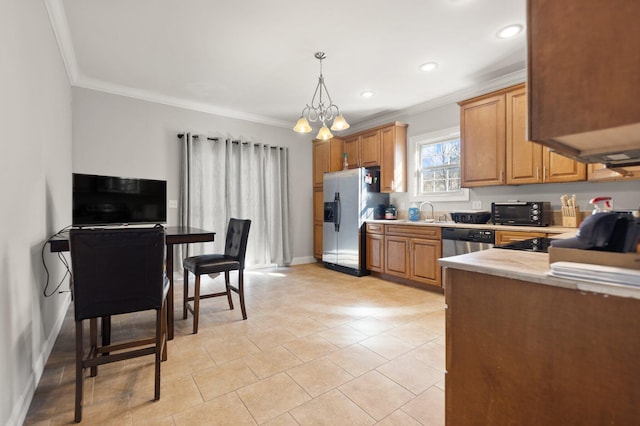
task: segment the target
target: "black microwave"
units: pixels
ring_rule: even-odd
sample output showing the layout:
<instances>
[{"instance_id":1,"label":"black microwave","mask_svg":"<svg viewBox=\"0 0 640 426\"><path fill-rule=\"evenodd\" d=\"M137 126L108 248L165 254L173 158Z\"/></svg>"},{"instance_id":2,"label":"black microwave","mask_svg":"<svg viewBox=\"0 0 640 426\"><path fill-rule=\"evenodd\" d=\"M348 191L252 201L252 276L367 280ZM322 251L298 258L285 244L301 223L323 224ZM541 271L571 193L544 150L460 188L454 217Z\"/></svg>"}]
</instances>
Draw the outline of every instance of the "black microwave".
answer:
<instances>
[{"instance_id":1,"label":"black microwave","mask_svg":"<svg viewBox=\"0 0 640 426\"><path fill-rule=\"evenodd\" d=\"M552 216L551 206L549 202L538 202L510 201L508 202L493 202L491 206L491 219L493 224L508 225L537 226L548 226L551 224Z\"/></svg>"}]
</instances>

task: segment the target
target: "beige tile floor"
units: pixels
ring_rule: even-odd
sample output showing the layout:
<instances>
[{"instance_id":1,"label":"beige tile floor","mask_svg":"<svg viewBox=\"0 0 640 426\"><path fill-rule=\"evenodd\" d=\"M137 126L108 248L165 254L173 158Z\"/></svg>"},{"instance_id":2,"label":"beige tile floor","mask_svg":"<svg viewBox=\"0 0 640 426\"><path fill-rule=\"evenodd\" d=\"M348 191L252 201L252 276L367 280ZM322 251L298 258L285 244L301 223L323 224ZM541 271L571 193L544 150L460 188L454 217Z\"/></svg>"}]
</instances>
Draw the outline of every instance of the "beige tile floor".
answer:
<instances>
[{"instance_id":1,"label":"beige tile floor","mask_svg":"<svg viewBox=\"0 0 640 426\"><path fill-rule=\"evenodd\" d=\"M199 334L191 335L192 319L182 320L182 306L176 303L176 336L168 345L168 360L162 364L161 400L153 402L153 358L149 356L100 367L98 377L85 379L83 423L129 425L265 424L274 425L444 425L444 393L445 339L444 300L442 295L368 277L357 278L311 264L291 267L249 271L245 273L248 320L242 322L239 307L230 312L225 297L202 301ZM46 367L26 419L25 425L72 424L74 401L74 327L71 307ZM143 331L153 322L153 313L117 317L113 321L113 339ZM215 280L207 279L206 286L219 289L220 277ZM182 281L176 283L176 300L182 300Z\"/></svg>"}]
</instances>

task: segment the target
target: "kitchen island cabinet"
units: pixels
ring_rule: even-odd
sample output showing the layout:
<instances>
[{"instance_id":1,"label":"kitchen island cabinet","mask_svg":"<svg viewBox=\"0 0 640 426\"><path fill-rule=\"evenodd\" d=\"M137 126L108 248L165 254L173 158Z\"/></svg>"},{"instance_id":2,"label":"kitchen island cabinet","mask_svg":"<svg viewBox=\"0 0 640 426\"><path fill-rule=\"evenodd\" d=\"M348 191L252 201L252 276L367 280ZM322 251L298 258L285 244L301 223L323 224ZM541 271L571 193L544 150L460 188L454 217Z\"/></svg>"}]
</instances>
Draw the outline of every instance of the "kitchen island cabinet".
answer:
<instances>
[{"instance_id":1,"label":"kitchen island cabinet","mask_svg":"<svg viewBox=\"0 0 640 426\"><path fill-rule=\"evenodd\" d=\"M507 257L504 250L492 249L440 260L446 268L446 353L445 413L446 425L506 424L529 425L636 424L640 414L640 361L640 334L634 325L640 313L640 288L628 286L614 286L548 277L548 254L511 251Z\"/></svg>"}]
</instances>

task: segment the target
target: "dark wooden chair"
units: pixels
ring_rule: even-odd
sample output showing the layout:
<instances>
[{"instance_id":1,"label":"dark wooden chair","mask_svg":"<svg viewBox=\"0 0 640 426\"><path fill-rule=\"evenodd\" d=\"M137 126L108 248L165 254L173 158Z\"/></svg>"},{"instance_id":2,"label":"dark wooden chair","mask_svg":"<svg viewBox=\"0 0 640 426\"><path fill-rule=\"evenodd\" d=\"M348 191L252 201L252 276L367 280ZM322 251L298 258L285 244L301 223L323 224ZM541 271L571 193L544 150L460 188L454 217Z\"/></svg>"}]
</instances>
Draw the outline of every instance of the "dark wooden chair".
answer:
<instances>
[{"instance_id":1,"label":"dark wooden chair","mask_svg":"<svg viewBox=\"0 0 640 426\"><path fill-rule=\"evenodd\" d=\"M69 238L72 269L72 282L76 335L76 374L75 421L80 422L82 418L82 405L84 370L89 367L92 378L97 375L99 365L120 361L136 357L155 354L155 400L160 399L160 363L166 356L167 307L166 300L169 284L164 268L165 254L165 234L163 226L151 228L86 229L71 229ZM111 343L111 316L148 310L156 310L155 336ZM90 347L85 357L83 337L83 321L89 319ZM102 318L102 343L98 344L97 318Z\"/></svg>"},{"instance_id":2,"label":"dark wooden chair","mask_svg":"<svg viewBox=\"0 0 640 426\"><path fill-rule=\"evenodd\" d=\"M243 275L247 243L251 221L231 218L228 224L224 254L208 254L188 257L183 260L184 274L184 289L183 318L187 319L187 311L191 312L194 318L193 327L193 333L196 334L198 330L199 310L200 299L225 296L227 297L230 309L234 309L231 291L236 292L239 296L243 320L247 319L245 304ZM200 294L200 276L206 274L223 273L225 274L225 283L226 291L204 294ZM189 286L188 282L189 272L195 274L195 281L194 296L189 296ZM233 286L230 282L230 271L238 270L238 286ZM193 307L188 303L193 301Z\"/></svg>"}]
</instances>

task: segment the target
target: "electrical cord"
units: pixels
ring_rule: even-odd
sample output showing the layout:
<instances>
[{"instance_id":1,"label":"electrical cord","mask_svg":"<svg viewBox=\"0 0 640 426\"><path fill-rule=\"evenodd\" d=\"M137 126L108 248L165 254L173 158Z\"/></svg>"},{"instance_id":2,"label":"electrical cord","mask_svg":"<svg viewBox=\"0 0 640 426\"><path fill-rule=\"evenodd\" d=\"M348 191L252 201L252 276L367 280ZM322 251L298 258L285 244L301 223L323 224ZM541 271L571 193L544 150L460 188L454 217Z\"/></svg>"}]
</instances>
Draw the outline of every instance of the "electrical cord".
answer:
<instances>
[{"instance_id":1,"label":"electrical cord","mask_svg":"<svg viewBox=\"0 0 640 426\"><path fill-rule=\"evenodd\" d=\"M59 259L63 265L65 267L66 271L60 281L50 293L48 293L48 289L50 284L50 275L49 270L46 264L45 257L45 248L52 238L58 236L71 227L70 225L63 228L49 237L44 243L41 250L41 257L43 265L45 270L46 278L46 282L44 287L43 292L44 297L49 297L57 293L61 293L66 292L59 290L62 285L67 277L71 277L71 272L69 263L66 258L62 252L57 253Z\"/></svg>"}]
</instances>

